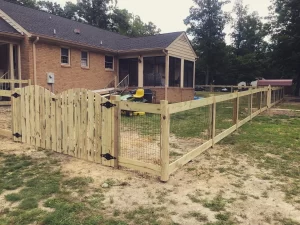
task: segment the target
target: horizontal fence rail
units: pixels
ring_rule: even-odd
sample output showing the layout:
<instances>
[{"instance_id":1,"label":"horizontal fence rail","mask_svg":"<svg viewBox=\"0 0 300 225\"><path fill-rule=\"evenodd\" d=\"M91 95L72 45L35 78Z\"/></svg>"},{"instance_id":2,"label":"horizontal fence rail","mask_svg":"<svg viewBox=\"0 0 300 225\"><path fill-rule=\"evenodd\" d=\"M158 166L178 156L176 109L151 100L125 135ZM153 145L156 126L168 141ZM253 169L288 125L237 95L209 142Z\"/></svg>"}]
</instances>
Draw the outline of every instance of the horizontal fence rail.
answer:
<instances>
[{"instance_id":1,"label":"horizontal fence rail","mask_svg":"<svg viewBox=\"0 0 300 225\"><path fill-rule=\"evenodd\" d=\"M12 98L12 109L13 117L12 132L15 141L20 141L82 159L114 167L120 167L157 176L163 181L168 181L171 174L216 144L253 118L281 101L284 95L283 88L277 87L271 87L259 88L196 100L172 104L164 100L157 104L152 104L124 101L120 101L120 96L111 96L109 100L91 91L83 89L72 89L56 95L39 86L29 86L16 90L16 97ZM112 156L111 161L102 157L108 154Z\"/></svg>"}]
</instances>

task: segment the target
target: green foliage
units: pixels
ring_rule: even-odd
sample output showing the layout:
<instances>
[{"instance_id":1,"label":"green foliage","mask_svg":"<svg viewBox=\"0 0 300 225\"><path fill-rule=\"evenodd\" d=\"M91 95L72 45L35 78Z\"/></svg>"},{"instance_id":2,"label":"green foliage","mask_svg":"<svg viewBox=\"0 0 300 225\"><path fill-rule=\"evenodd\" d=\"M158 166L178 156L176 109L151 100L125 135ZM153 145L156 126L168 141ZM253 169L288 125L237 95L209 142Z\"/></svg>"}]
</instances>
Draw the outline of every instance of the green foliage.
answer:
<instances>
[{"instance_id":1,"label":"green foliage","mask_svg":"<svg viewBox=\"0 0 300 225\"><path fill-rule=\"evenodd\" d=\"M205 83L207 84L212 81L210 74L212 72L216 72L221 66L224 62L225 57L226 53L225 51L226 45L224 40L225 34L223 31L227 20L227 16L222 10L222 6L228 2L220 0L194 0L195 5L190 10L190 15L184 20L185 24L189 26L187 32L194 37L193 42L194 48L201 59L198 62L197 68L201 67L204 72L205 70Z\"/></svg>"}]
</instances>

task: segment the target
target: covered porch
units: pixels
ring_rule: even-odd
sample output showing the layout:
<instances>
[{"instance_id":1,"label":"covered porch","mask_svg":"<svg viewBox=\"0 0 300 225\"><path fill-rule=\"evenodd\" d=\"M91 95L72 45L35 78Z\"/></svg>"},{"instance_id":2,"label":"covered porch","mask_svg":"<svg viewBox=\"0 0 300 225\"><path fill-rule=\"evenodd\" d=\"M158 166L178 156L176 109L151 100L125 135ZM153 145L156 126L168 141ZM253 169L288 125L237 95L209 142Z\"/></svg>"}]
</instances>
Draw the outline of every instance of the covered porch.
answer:
<instances>
[{"instance_id":1,"label":"covered porch","mask_svg":"<svg viewBox=\"0 0 300 225\"><path fill-rule=\"evenodd\" d=\"M157 103L161 100L167 100L172 103L177 102L192 100L194 96L195 68L195 58L187 58L183 56L176 56L168 53L168 51L158 51L160 52L142 53L142 52L129 55L120 55L119 58L118 76L119 82L126 78L128 75L129 84L129 88L132 89L138 88L151 89L154 93L155 98L153 102Z\"/></svg>"},{"instance_id":2,"label":"covered porch","mask_svg":"<svg viewBox=\"0 0 300 225\"><path fill-rule=\"evenodd\" d=\"M21 75L21 51L20 44L16 42L16 43L0 39L0 81L1 79L0 86L0 90L12 90L10 89L17 87L13 85L16 82L5 82L5 80L9 80L13 81L16 80L20 80L20 82L22 78Z\"/></svg>"}]
</instances>

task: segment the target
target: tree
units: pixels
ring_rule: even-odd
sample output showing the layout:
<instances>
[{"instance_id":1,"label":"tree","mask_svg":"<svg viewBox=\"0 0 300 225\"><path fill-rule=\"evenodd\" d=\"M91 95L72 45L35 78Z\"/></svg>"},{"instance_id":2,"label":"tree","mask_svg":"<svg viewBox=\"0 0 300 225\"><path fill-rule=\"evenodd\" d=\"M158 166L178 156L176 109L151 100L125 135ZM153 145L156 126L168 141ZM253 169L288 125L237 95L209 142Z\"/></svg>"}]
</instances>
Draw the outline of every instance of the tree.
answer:
<instances>
[{"instance_id":1,"label":"tree","mask_svg":"<svg viewBox=\"0 0 300 225\"><path fill-rule=\"evenodd\" d=\"M79 7L78 16L91 25L96 26L103 29L108 29L110 26L109 8L109 4L112 0L82 0L76 5Z\"/></svg>"},{"instance_id":2,"label":"tree","mask_svg":"<svg viewBox=\"0 0 300 225\"><path fill-rule=\"evenodd\" d=\"M201 64L201 71L205 70L205 84L207 84L213 80L210 75L212 71L216 75L222 68L226 54L226 45L224 40L225 34L223 31L226 23L228 19L227 15L223 12L222 8L224 4L228 3L227 1L215 0L194 0L195 6L190 9L190 15L184 20L185 24L189 26L187 32L194 37L193 42L194 47L198 55L201 60L197 62ZM199 64L197 67L199 68Z\"/></svg>"},{"instance_id":3,"label":"tree","mask_svg":"<svg viewBox=\"0 0 300 225\"><path fill-rule=\"evenodd\" d=\"M236 49L237 56L248 54L256 52L261 52L265 50L266 44L264 39L267 34L267 32L257 12L254 12L251 14L248 13L248 7L243 5L243 0L238 0L235 4L233 11L236 17L233 21L233 32L231 33L231 37L233 41L233 45Z\"/></svg>"},{"instance_id":4,"label":"tree","mask_svg":"<svg viewBox=\"0 0 300 225\"><path fill-rule=\"evenodd\" d=\"M40 9L52 14L64 17L65 16L64 11L59 4L48 1L40 1L36 4L38 5Z\"/></svg>"},{"instance_id":5,"label":"tree","mask_svg":"<svg viewBox=\"0 0 300 225\"><path fill-rule=\"evenodd\" d=\"M12 3L13 3L25 6L36 9L38 9L38 7L36 3L36 0L6 0L8 1Z\"/></svg>"},{"instance_id":6,"label":"tree","mask_svg":"<svg viewBox=\"0 0 300 225\"><path fill-rule=\"evenodd\" d=\"M125 9L120 9L116 8L111 16L112 22L112 26L111 30L119 33L125 35L132 37L136 37L152 35L159 34L161 30L158 28L151 22L147 23L149 24L143 22L139 16L135 16L131 13L130 13Z\"/></svg>"},{"instance_id":7,"label":"tree","mask_svg":"<svg viewBox=\"0 0 300 225\"><path fill-rule=\"evenodd\" d=\"M283 73L284 71L285 77L294 78L296 81L295 95L300 95L300 31L300 0L273 0L274 7L272 24L273 26L273 33L272 37L273 45L273 56L274 64L278 66Z\"/></svg>"},{"instance_id":8,"label":"tree","mask_svg":"<svg viewBox=\"0 0 300 225\"><path fill-rule=\"evenodd\" d=\"M266 52L268 45L264 40L267 34L267 30L261 20L259 16L256 12L249 14L248 7L243 5L243 0L236 0L233 10L232 28L233 30L231 34L233 51L235 53L236 59L231 65L237 73L235 75L236 81L243 81L250 82L257 78L261 77L265 77L266 72L265 68L268 67L268 61L265 57L267 52Z\"/></svg>"}]
</instances>

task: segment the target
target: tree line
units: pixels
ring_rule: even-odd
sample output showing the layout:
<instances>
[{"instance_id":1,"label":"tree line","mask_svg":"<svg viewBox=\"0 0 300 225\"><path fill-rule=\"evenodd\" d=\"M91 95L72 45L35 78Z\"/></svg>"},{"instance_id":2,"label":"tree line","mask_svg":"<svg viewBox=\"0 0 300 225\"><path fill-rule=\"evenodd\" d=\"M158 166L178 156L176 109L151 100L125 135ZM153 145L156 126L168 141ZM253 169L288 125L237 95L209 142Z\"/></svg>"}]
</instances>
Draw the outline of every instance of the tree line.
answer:
<instances>
[{"instance_id":1,"label":"tree line","mask_svg":"<svg viewBox=\"0 0 300 225\"><path fill-rule=\"evenodd\" d=\"M248 6L243 5L243 0L235 0L232 12L226 12L222 9L231 0L193 0L195 4L190 9L190 13L184 21L188 27L187 32L192 38L192 44L199 58L196 64L196 84L215 84L234 85L241 81L250 82L256 79L285 78L293 78L295 85L295 93L299 94L300 90L300 0L271 0L268 18L261 18L257 12L250 12ZM117 0L81 0L76 4L67 1L64 7L54 2L30 0L8 0L14 3L46 11L50 13L108 30L132 37L160 34L160 30L153 22L144 23L140 17L118 7ZM228 23L231 27L230 33L225 34L225 27ZM225 40L226 35L232 39L229 45Z\"/></svg>"},{"instance_id":2,"label":"tree line","mask_svg":"<svg viewBox=\"0 0 300 225\"><path fill-rule=\"evenodd\" d=\"M115 32L131 37L136 37L152 35L159 34L161 30L152 22L144 23L139 16L129 12L125 9L121 9L118 7L117 0L80 0L75 4L69 1L68 0L63 8L59 3L48 1L43 0L39 1L33 0L6 0L13 3L48 12L49 13L80 22L85 23L107 30Z\"/></svg>"},{"instance_id":3,"label":"tree line","mask_svg":"<svg viewBox=\"0 0 300 225\"><path fill-rule=\"evenodd\" d=\"M261 18L257 12L249 12L249 8L243 4L243 0L237 0L234 4L233 11L229 13L224 12L223 7L231 1L221 0L194 0L195 6L190 9L190 15L184 20L185 24L189 27L187 31L193 38L192 43L199 58L196 65L196 84L236 84L241 81L250 82L256 79L284 78L290 78L294 79L295 89L295 94L299 95L300 87L300 0L271 0L271 5L269 9L269 16L265 18ZM227 24L231 25L231 33L227 34L224 31ZM231 39L231 44L226 44L225 39L225 35L229 35Z\"/></svg>"}]
</instances>

